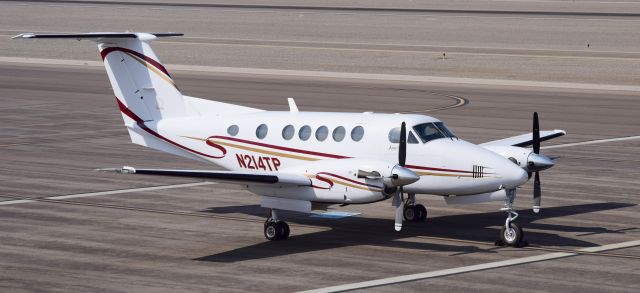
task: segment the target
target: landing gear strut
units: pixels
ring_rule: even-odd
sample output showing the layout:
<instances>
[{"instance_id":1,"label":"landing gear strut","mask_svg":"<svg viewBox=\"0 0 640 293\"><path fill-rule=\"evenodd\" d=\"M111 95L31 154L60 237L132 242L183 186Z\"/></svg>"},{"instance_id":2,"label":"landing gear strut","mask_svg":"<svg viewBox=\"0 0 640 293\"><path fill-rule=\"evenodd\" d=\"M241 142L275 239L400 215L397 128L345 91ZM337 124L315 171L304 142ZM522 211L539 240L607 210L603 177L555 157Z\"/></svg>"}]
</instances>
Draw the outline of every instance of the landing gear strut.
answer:
<instances>
[{"instance_id":1,"label":"landing gear strut","mask_svg":"<svg viewBox=\"0 0 640 293\"><path fill-rule=\"evenodd\" d=\"M278 220L276 210L271 209L270 216L264 224L264 234L267 239L272 241L277 240L284 240L288 238L290 233L290 229L287 223L283 221Z\"/></svg>"},{"instance_id":2,"label":"landing gear strut","mask_svg":"<svg viewBox=\"0 0 640 293\"><path fill-rule=\"evenodd\" d=\"M505 245L515 247L519 247L527 244L523 240L524 233L523 229L514 223L515 219L518 217L518 213L513 210L513 203L515 199L516 191L515 189L506 189L507 197L505 200L504 207L500 210L507 212L507 218L505 221L505 225L501 228L499 240L496 241L496 245L501 246Z\"/></svg>"},{"instance_id":3,"label":"landing gear strut","mask_svg":"<svg viewBox=\"0 0 640 293\"><path fill-rule=\"evenodd\" d=\"M403 216L405 221L410 222L422 222L426 220L427 216L427 210L423 205L419 204L415 204L415 194L409 194L404 206Z\"/></svg>"}]
</instances>

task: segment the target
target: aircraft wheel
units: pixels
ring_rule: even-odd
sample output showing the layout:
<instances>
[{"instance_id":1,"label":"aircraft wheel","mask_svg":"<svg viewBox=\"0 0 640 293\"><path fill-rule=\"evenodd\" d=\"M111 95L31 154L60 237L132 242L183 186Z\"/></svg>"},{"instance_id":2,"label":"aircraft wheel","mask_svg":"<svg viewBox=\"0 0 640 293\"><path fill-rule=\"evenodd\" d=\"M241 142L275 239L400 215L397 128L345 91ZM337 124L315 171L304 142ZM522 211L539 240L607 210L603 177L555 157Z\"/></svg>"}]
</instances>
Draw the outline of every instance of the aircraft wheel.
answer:
<instances>
[{"instance_id":1,"label":"aircraft wheel","mask_svg":"<svg viewBox=\"0 0 640 293\"><path fill-rule=\"evenodd\" d=\"M421 222L425 221L427 217L427 211L426 207L421 204L418 204L414 206L414 208L416 216L416 221Z\"/></svg>"},{"instance_id":2,"label":"aircraft wheel","mask_svg":"<svg viewBox=\"0 0 640 293\"><path fill-rule=\"evenodd\" d=\"M272 241L277 240L278 240L280 235L279 230L277 226L277 222L270 221L265 223L264 228L264 234L267 239Z\"/></svg>"},{"instance_id":3,"label":"aircraft wheel","mask_svg":"<svg viewBox=\"0 0 640 293\"><path fill-rule=\"evenodd\" d=\"M416 210L414 205L409 205L404 207L403 216L405 221L409 222L413 222L417 220Z\"/></svg>"},{"instance_id":4,"label":"aircraft wheel","mask_svg":"<svg viewBox=\"0 0 640 293\"><path fill-rule=\"evenodd\" d=\"M288 238L290 233L290 229L287 223L283 221L267 221L264 226L264 232L265 238L272 241L277 240L284 240Z\"/></svg>"},{"instance_id":5,"label":"aircraft wheel","mask_svg":"<svg viewBox=\"0 0 640 293\"><path fill-rule=\"evenodd\" d=\"M276 223L276 226L280 232L280 240L285 240L289 237L290 233L290 229L288 224L287 223L283 221L280 221Z\"/></svg>"},{"instance_id":6,"label":"aircraft wheel","mask_svg":"<svg viewBox=\"0 0 640 293\"><path fill-rule=\"evenodd\" d=\"M504 225L501 229L500 234L500 240L506 245L510 246L515 247L519 246L522 240L523 236L523 230L519 226L514 223L510 223L507 229Z\"/></svg>"}]
</instances>

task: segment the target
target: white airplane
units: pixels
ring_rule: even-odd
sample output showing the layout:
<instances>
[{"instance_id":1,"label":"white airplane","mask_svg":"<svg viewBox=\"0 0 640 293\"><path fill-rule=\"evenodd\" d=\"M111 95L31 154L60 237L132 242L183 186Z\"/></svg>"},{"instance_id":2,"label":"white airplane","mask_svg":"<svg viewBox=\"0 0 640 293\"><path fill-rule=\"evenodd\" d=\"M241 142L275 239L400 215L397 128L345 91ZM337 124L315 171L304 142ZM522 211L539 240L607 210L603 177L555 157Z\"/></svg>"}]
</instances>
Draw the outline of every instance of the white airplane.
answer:
<instances>
[{"instance_id":1,"label":"white airplane","mask_svg":"<svg viewBox=\"0 0 640 293\"><path fill-rule=\"evenodd\" d=\"M189 177L237 183L262 197L261 206L272 210L264 226L264 235L269 241L289 238L289 226L278 217L278 211L285 210L309 213L327 209L330 205L367 204L392 198L395 211L395 230L400 231L404 220L411 222L424 221L427 216L427 209L416 201L416 193L442 196L449 203L477 203L489 201L503 201L507 218L500 232L500 242L514 247L521 243L523 231L514 221L518 215L513 209L517 188L525 183L535 173L533 210L537 213L540 208L541 192L538 172L553 166L554 162L539 152L540 142L564 135L563 130L539 131L537 114L534 113L533 132L513 137L476 145L459 138L440 120L426 115L402 114L310 112L299 111L293 99L288 99L290 111L270 111L186 96L182 94L149 45L155 38L183 35L178 33L124 33L42 34L25 33L13 37L23 39L88 39L97 43L125 125L133 143L176 155L217 165L229 171L122 168L102 169L122 173Z\"/></svg>"}]
</instances>

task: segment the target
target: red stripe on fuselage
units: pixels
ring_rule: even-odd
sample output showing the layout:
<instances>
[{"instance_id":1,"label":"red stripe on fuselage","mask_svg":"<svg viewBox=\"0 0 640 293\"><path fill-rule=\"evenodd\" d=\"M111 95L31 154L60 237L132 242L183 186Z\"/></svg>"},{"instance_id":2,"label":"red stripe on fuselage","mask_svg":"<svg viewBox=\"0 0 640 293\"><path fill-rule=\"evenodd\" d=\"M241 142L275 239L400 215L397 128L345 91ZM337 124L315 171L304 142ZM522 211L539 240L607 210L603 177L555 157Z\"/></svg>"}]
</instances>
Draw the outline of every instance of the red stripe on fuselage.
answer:
<instances>
[{"instance_id":1,"label":"red stripe on fuselage","mask_svg":"<svg viewBox=\"0 0 640 293\"><path fill-rule=\"evenodd\" d=\"M262 143L230 137L222 136L212 136L207 139L223 139L228 140L260 146L270 148L286 151L300 153L304 154L324 157L338 159L346 159L351 157L337 155L325 153L310 151L299 149L291 148L280 146Z\"/></svg>"},{"instance_id":2,"label":"red stripe on fuselage","mask_svg":"<svg viewBox=\"0 0 640 293\"><path fill-rule=\"evenodd\" d=\"M224 148L220 149L223 153L221 156L214 156L203 153L192 149L175 142L161 135L147 126L141 118L134 113L127 107L116 97L116 100L118 104L120 111L135 121L136 121L137 125L150 134L173 145L190 152L203 156L210 158L214 158L217 159L222 158L226 155L226 151Z\"/></svg>"},{"instance_id":3,"label":"red stripe on fuselage","mask_svg":"<svg viewBox=\"0 0 640 293\"><path fill-rule=\"evenodd\" d=\"M158 69L168 76L171 77L170 75L164 66L157 61L147 56L133 50L121 47L108 47L100 52L103 61L109 53L116 51L120 51L132 54L140 58Z\"/></svg>"}]
</instances>

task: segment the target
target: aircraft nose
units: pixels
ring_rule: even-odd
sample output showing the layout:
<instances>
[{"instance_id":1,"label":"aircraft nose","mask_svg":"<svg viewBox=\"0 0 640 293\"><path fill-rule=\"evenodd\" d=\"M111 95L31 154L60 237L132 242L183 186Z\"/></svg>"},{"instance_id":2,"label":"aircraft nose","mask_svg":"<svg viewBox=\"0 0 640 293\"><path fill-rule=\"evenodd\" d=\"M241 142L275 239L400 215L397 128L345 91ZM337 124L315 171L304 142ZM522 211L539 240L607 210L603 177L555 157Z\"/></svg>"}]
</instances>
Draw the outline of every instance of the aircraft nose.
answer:
<instances>
[{"instance_id":1,"label":"aircraft nose","mask_svg":"<svg viewBox=\"0 0 640 293\"><path fill-rule=\"evenodd\" d=\"M505 188L514 188L523 184L527 182L529 178L528 173L518 166L514 164L509 161L509 164L505 165L499 173L504 181L503 184Z\"/></svg>"}]
</instances>

